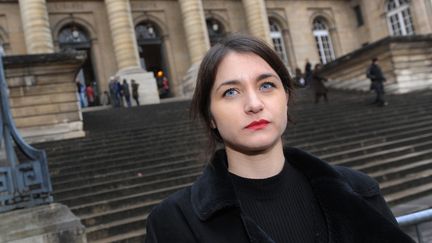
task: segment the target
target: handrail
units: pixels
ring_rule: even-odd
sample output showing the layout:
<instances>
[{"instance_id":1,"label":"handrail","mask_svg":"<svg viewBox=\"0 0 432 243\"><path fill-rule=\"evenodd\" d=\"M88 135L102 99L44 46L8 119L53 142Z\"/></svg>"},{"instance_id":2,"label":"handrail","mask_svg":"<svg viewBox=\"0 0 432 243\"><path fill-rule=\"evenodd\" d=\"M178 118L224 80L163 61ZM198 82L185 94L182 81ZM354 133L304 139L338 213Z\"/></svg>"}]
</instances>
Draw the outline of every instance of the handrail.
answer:
<instances>
[{"instance_id":1,"label":"handrail","mask_svg":"<svg viewBox=\"0 0 432 243\"><path fill-rule=\"evenodd\" d=\"M423 237L421 232L418 226L422 223L430 221L432 221L432 208L410 214L397 217L396 219L399 225L399 226L404 227L414 226L415 228L419 243L423 243Z\"/></svg>"},{"instance_id":2,"label":"handrail","mask_svg":"<svg viewBox=\"0 0 432 243\"><path fill-rule=\"evenodd\" d=\"M0 144L0 153L5 152L8 166L4 166L0 167L0 212L4 212L19 208L25 208L52 202L53 199L51 195L52 187L48 170L47 160L45 151L36 149L26 143L20 135L12 117L9 103L6 78L5 77L3 63L3 52L0 52L0 107L1 111L0 122L0 140L2 140ZM19 161L15 151L15 147L21 151L30 161ZM4 144L4 149L1 149L2 144Z\"/></svg>"}]
</instances>

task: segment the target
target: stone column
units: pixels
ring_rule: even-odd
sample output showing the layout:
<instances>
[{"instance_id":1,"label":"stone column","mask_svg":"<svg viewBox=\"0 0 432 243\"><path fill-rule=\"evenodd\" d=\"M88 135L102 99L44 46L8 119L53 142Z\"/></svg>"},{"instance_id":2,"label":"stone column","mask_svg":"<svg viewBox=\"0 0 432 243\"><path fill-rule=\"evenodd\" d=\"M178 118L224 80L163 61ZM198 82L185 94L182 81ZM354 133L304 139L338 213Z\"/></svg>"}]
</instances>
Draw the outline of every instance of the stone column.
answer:
<instances>
[{"instance_id":1,"label":"stone column","mask_svg":"<svg viewBox=\"0 0 432 243\"><path fill-rule=\"evenodd\" d=\"M105 0L114 49L118 70L116 74L117 78L121 83L125 78L130 86L132 78L139 84L139 90L138 90L140 102L142 104L160 103L156 80L153 74L142 69L139 60L137 44L136 39L129 0Z\"/></svg>"},{"instance_id":2,"label":"stone column","mask_svg":"<svg viewBox=\"0 0 432 243\"><path fill-rule=\"evenodd\" d=\"M48 18L48 14L45 0L19 0L20 12L21 15L27 50L28 54L54 53L53 41Z\"/></svg>"},{"instance_id":3,"label":"stone column","mask_svg":"<svg viewBox=\"0 0 432 243\"><path fill-rule=\"evenodd\" d=\"M250 34L254 36L262 39L268 43L268 44L273 45L270 36L270 32L268 18L265 6L264 0L242 0L245 10L248 27Z\"/></svg>"},{"instance_id":4,"label":"stone column","mask_svg":"<svg viewBox=\"0 0 432 243\"><path fill-rule=\"evenodd\" d=\"M105 0L109 21L113 43L115 55L119 71L125 68L136 67L140 67L134 28L132 21L130 5L129 0Z\"/></svg>"},{"instance_id":5,"label":"stone column","mask_svg":"<svg viewBox=\"0 0 432 243\"><path fill-rule=\"evenodd\" d=\"M184 28L187 39L187 43L189 51L191 64L195 64L200 62L203 57L210 47L209 40L204 14L203 8L201 0L179 0L181 11L182 12Z\"/></svg>"}]
</instances>

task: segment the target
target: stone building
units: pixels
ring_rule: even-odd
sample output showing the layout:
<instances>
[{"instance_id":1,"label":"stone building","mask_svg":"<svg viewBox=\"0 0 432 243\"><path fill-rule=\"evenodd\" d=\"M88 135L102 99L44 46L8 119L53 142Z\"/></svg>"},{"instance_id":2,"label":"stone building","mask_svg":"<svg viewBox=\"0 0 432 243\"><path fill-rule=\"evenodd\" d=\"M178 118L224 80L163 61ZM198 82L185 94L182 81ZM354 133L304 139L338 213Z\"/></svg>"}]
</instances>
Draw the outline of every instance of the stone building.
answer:
<instances>
[{"instance_id":1,"label":"stone building","mask_svg":"<svg viewBox=\"0 0 432 243\"><path fill-rule=\"evenodd\" d=\"M211 45L227 34L240 32L249 33L264 39L272 44L287 66L291 70L297 67L304 68L306 58L313 63L326 63L388 36L423 35L432 33L432 0L258 0L81 0L0 0L0 48L8 55L16 55L59 52L63 50L74 49L85 51L88 57L78 75L79 79L87 84L94 84L98 93L107 90L110 77L118 75L126 77L135 72L147 71L147 76L139 76L154 83L153 74L160 70L168 78L173 96L190 95L191 88L187 89L187 72L197 64Z\"/></svg>"}]
</instances>

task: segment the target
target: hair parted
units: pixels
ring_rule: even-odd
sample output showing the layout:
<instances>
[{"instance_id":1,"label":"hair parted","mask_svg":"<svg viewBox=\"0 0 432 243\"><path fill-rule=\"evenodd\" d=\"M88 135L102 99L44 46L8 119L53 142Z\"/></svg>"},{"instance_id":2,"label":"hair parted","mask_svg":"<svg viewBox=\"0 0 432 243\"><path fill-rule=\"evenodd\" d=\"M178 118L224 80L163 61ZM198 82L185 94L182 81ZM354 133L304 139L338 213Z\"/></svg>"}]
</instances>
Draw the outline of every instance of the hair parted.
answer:
<instances>
[{"instance_id":1,"label":"hair parted","mask_svg":"<svg viewBox=\"0 0 432 243\"><path fill-rule=\"evenodd\" d=\"M288 71L283 62L271 47L270 47L263 41L257 38L248 35L240 34L233 34L224 39L220 42L216 44L207 52L202 61L199 68L196 85L191 104L191 114L194 119L199 117L203 122L209 138L209 152L213 153L215 149L217 142L222 142L219 132L211 127L212 116L210 111L211 93L219 66L226 55L231 52L242 53L251 53L260 57L269 64L272 69L277 73L282 82L284 88L290 98L293 92L292 79Z\"/></svg>"}]
</instances>

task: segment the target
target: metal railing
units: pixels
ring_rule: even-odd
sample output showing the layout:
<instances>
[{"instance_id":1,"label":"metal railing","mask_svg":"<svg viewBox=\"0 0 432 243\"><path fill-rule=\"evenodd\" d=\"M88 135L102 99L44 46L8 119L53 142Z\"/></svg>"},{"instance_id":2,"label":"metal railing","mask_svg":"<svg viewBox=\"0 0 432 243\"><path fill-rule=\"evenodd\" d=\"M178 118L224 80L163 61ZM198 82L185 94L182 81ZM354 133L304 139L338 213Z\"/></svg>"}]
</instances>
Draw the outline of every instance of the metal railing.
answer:
<instances>
[{"instance_id":1,"label":"metal railing","mask_svg":"<svg viewBox=\"0 0 432 243\"><path fill-rule=\"evenodd\" d=\"M428 209L426 210L425 210L410 214L397 217L397 221L400 227L409 227L414 226L418 240L419 243L424 243L424 239L423 238L422 233L419 228L420 224L427 222L432 221L432 209Z\"/></svg>"},{"instance_id":2,"label":"metal railing","mask_svg":"<svg viewBox=\"0 0 432 243\"><path fill-rule=\"evenodd\" d=\"M0 49L0 107L1 111L0 122L0 212L4 212L19 208L26 208L48 203L53 201L51 194L52 190L45 151L36 149L25 142L18 132L13 120L9 104L7 83L4 72L3 63L3 51ZM23 161L19 161L15 149L17 149L29 160Z\"/></svg>"}]
</instances>

